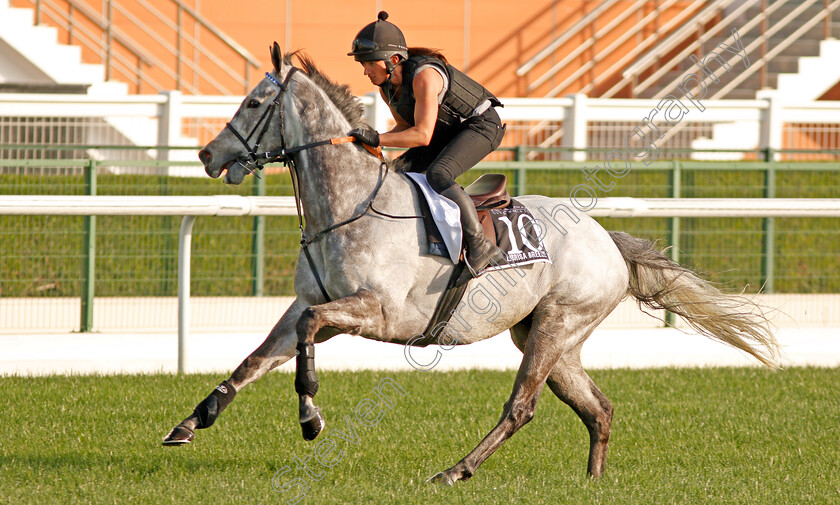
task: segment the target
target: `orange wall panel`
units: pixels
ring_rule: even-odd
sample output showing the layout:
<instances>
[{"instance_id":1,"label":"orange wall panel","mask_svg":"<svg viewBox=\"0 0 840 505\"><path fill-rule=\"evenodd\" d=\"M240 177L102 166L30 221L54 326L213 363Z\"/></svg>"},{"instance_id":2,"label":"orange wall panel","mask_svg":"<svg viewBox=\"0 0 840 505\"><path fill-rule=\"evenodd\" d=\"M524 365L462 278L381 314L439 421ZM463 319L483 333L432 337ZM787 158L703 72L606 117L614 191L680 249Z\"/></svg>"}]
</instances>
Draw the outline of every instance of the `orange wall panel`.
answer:
<instances>
[{"instance_id":1,"label":"orange wall panel","mask_svg":"<svg viewBox=\"0 0 840 505\"><path fill-rule=\"evenodd\" d=\"M237 2L186 0L184 2L250 52L260 63L261 68L251 73L250 86L254 85L271 65L267 47L274 41L279 42L284 51L302 49L311 56L327 75L340 82L349 84L356 95L371 92L374 88L363 75L359 65L346 55L357 31L374 20L379 9L388 10L391 20L402 29L410 46L426 46L442 50L453 64L463 69L500 96L542 96L594 57L597 52L621 34L622 30L615 30L579 56L566 68L537 89L528 93L527 86L563 57L592 36L593 29L585 29L524 77L516 76L517 68L557 37L561 35L601 2L590 0L424 0L244 0ZM196 77L190 66L196 62L199 68L238 94L242 89L217 62L225 62L238 73L243 71L244 64L206 32L200 32L198 46L219 56L213 57L198 55L198 49L186 41L182 41L185 62L180 65L183 79L192 84ZM129 10L154 29L152 34L145 33L116 8L114 19L122 30L168 66L176 67L175 57L163 50L163 44L176 45L174 32L131 0L114 0L114 4ZM640 35L625 43L561 92L561 96L582 89L623 55L637 45ZM693 2L681 0L648 27L646 35ZM174 78L153 65L142 71L167 87L174 87ZM174 0L147 0L157 9L174 19L176 10ZM600 26L635 2L626 0L603 15L596 24ZM197 31L191 16L183 15L183 28L191 36ZM102 10L103 0L82 0L95 10ZM14 6L32 7L32 0L11 0ZM651 0L645 3L642 15L654 9L657 2ZM633 15L621 25L623 29L633 25L637 17ZM215 93L207 85L199 87L199 93ZM86 61L95 60L96 56L90 51L85 51Z\"/></svg>"}]
</instances>

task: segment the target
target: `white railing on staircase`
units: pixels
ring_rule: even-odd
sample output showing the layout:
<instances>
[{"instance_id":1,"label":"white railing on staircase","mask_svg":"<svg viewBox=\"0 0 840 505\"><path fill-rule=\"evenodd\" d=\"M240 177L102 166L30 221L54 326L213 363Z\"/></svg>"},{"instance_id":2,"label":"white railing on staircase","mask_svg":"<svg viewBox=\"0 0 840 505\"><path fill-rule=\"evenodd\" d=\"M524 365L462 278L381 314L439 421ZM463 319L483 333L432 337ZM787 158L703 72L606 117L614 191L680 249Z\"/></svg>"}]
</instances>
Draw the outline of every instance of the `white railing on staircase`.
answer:
<instances>
[{"instance_id":1,"label":"white railing on staircase","mask_svg":"<svg viewBox=\"0 0 840 505\"><path fill-rule=\"evenodd\" d=\"M120 75L132 85L137 93L174 89L193 94L240 94L249 91L252 68L260 68L260 63L244 48L181 0L167 0L175 10L175 20L145 0L103 0L100 11L84 0L26 0L34 7L36 24L50 23L67 32L67 43L81 45L93 54L105 67L106 81ZM130 21L132 30L139 30L144 34L146 42L140 44L114 22L115 14ZM206 48L211 45L225 47L225 54L210 53ZM149 15L155 19L154 28L140 18ZM223 75L231 80L224 82L216 75ZM174 38L174 45L165 40ZM214 67L218 72L207 71Z\"/></svg>"},{"instance_id":2,"label":"white railing on staircase","mask_svg":"<svg viewBox=\"0 0 840 505\"><path fill-rule=\"evenodd\" d=\"M792 33L767 52L758 58L750 61L750 67L739 74L730 82L712 94L711 98L721 98L757 71L764 68L768 62L801 38L804 34L824 19L830 19L832 13L840 7L840 0L835 0L829 4L826 4L823 10L812 18L806 21ZM777 32L770 29L757 40L747 46L744 50L748 55L760 47L766 47L767 39ZM792 22L806 7L818 1L813 0L805 2L772 28Z\"/></svg>"},{"instance_id":3,"label":"white railing on staircase","mask_svg":"<svg viewBox=\"0 0 840 505\"><path fill-rule=\"evenodd\" d=\"M664 40L638 61L624 70L623 75L624 79L606 93L603 97L610 97L623 86L630 82L633 78L648 68L662 55L670 52L686 41L684 39L685 33L677 33L684 37L672 36ZM672 57L670 61L682 61L691 54L701 49L706 42L726 29L748 9L761 0L746 0L710 29L700 34L698 38L684 47L681 51ZM664 65L633 87L631 94L637 96L661 79L672 67ZM697 18L700 22L704 23L716 15L716 11L705 11ZM756 20L752 20L742 27L740 31L745 32L753 27ZM764 14L769 15L785 2L777 2Z\"/></svg>"},{"instance_id":4,"label":"white railing on staircase","mask_svg":"<svg viewBox=\"0 0 840 505\"><path fill-rule=\"evenodd\" d=\"M758 50L759 57L750 57L750 68L739 74L737 78L715 92L712 98L722 98L755 72L762 72L761 87L766 87L766 73L767 63L793 44L821 21L824 25L824 39L831 35L830 27L831 15L838 7L838 2L833 0L779 0L772 2L768 0L740 0L731 11L711 28L705 30L704 25L734 1L726 0L723 4L713 3L693 20L662 41L623 71L623 78L601 96L605 98L612 97L627 85L659 63L661 58L679 47L684 46L670 61L684 61L685 57L700 50L704 44L717 34L733 29L733 22L741 17L750 8L759 8L761 14L736 27L742 38L757 27L759 32L755 40L745 48L747 55ZM672 65L663 65L632 88L631 96L637 96L650 88L672 69ZM770 38L789 26L797 26L796 30L779 43L770 46ZM774 12L788 5L793 9L770 27L768 22ZM809 19L799 19L806 10L821 4L824 8ZM681 81L682 75L664 85L662 89L672 89Z\"/></svg>"},{"instance_id":5,"label":"white railing on staircase","mask_svg":"<svg viewBox=\"0 0 840 505\"><path fill-rule=\"evenodd\" d=\"M618 0L604 0L600 4L587 14L561 36L555 39L543 49L517 69L516 74L521 77L525 75L537 65L546 59L556 50L590 25L604 12L611 7L616 4Z\"/></svg>"},{"instance_id":6,"label":"white railing on staircase","mask_svg":"<svg viewBox=\"0 0 840 505\"><path fill-rule=\"evenodd\" d=\"M558 95L565 90L587 71L594 69L596 64L612 55L615 50L631 38L640 34L652 21L658 17L675 2L671 0L665 0L662 4L658 5L656 9L637 22L633 27L621 35L565 80L548 92L546 96L553 97ZM698 0L678 13L675 17L669 20L640 42L606 70L597 72L603 78L608 78L661 37L678 26L682 21L693 13L695 9L702 5L703 1ZM583 93L588 93L593 90L601 79L596 76L579 91Z\"/></svg>"}]
</instances>

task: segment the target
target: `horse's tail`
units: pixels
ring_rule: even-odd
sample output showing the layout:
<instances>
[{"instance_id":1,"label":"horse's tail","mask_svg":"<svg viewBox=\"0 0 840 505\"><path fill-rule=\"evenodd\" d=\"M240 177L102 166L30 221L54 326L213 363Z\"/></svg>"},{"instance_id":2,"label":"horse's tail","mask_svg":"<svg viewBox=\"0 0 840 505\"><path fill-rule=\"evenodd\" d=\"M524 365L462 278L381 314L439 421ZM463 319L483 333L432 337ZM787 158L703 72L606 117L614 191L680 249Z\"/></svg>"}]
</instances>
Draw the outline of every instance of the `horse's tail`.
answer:
<instances>
[{"instance_id":1,"label":"horse's tail","mask_svg":"<svg viewBox=\"0 0 840 505\"><path fill-rule=\"evenodd\" d=\"M680 316L695 330L707 337L730 345L748 353L770 368L777 368L780 353L778 344L770 329L770 324L761 306L744 297L724 294L710 283L698 277L693 271L678 264L666 256L649 241L620 232L608 232L624 258L630 273L629 292L642 304L652 309L664 309Z\"/></svg>"}]
</instances>

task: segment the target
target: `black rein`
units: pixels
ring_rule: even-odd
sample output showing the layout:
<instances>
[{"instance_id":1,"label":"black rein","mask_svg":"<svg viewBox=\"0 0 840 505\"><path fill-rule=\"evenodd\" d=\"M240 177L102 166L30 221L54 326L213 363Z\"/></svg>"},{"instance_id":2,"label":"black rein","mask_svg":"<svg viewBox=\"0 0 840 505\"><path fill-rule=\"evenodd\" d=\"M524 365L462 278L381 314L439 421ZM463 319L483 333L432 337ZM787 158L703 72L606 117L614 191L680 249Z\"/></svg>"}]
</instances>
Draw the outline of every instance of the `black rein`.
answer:
<instances>
[{"instance_id":1,"label":"black rein","mask_svg":"<svg viewBox=\"0 0 840 505\"><path fill-rule=\"evenodd\" d=\"M229 122L225 125L245 147L248 153L236 160L245 170L259 178L254 169L262 169L267 163L280 162L289 168L297 210L301 240L300 244L321 293L328 302L332 300L322 282L313 259L308 249L309 245L332 231L356 221L371 212L386 217L397 219L422 219L422 216L396 216L378 211L373 207L373 203L389 172L387 165L383 160L380 165L380 176L365 210L314 234L311 238L306 238L303 224L298 175L293 155L309 149L321 146L335 144L337 139L322 140L287 149L284 134L283 107L282 95L287 91L291 78L298 68L293 66L281 83L266 71L266 78L280 88L271 103L247 137L243 137ZM271 123L275 109L279 109L281 149L257 154L259 146ZM261 123L264 123L252 149L248 143Z\"/></svg>"}]
</instances>

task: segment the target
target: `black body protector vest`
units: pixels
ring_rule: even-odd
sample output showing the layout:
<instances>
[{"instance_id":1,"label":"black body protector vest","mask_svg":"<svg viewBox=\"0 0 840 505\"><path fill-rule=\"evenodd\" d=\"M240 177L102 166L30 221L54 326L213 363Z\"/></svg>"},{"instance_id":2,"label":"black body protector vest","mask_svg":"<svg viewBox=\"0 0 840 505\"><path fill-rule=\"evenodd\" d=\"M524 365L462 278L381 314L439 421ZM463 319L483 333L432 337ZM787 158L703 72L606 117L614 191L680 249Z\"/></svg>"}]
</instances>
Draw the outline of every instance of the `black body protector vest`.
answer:
<instances>
[{"instance_id":1,"label":"black body protector vest","mask_svg":"<svg viewBox=\"0 0 840 505\"><path fill-rule=\"evenodd\" d=\"M447 129L460 124L462 120L466 119L474 115L477 108L489 99L491 106L504 106L491 92L462 72L454 67L436 58L424 56L413 56L402 62L402 83L399 89L400 94L399 98L395 98L396 91L390 84L390 79L383 89L388 103L393 107L397 114L411 126L415 126L414 115L416 101L413 92L413 81L417 69L424 65L432 65L443 72L448 77L448 86L442 101L439 106L435 130Z\"/></svg>"}]
</instances>

